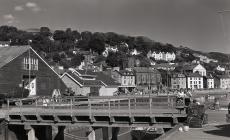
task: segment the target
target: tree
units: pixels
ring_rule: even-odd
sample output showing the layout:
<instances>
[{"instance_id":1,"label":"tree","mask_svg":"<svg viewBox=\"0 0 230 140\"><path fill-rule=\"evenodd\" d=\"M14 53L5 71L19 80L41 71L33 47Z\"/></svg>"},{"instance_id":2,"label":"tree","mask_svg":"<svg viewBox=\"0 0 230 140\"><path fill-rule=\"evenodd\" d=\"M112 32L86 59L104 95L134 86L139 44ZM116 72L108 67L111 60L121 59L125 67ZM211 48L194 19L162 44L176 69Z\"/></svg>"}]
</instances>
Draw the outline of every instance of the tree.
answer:
<instances>
[{"instance_id":1,"label":"tree","mask_svg":"<svg viewBox=\"0 0 230 140\"><path fill-rule=\"evenodd\" d=\"M89 42L90 41L92 37L92 33L88 31L83 31L85 32L81 32L81 36L82 40Z\"/></svg>"},{"instance_id":2,"label":"tree","mask_svg":"<svg viewBox=\"0 0 230 140\"><path fill-rule=\"evenodd\" d=\"M78 54L74 56L71 61L71 66L75 67L80 65L83 60L84 60L84 56L79 54Z\"/></svg>"},{"instance_id":3,"label":"tree","mask_svg":"<svg viewBox=\"0 0 230 140\"><path fill-rule=\"evenodd\" d=\"M72 31L72 35L75 40L80 40L81 39L81 35L77 30L73 30L75 31Z\"/></svg>"},{"instance_id":4,"label":"tree","mask_svg":"<svg viewBox=\"0 0 230 140\"><path fill-rule=\"evenodd\" d=\"M119 59L117 53L115 53L109 52L109 54L106 60L106 63L109 65L107 66L115 67L119 66Z\"/></svg>"},{"instance_id":5,"label":"tree","mask_svg":"<svg viewBox=\"0 0 230 140\"><path fill-rule=\"evenodd\" d=\"M52 35L52 34L49 28L47 27L41 27L40 30L40 34L43 36L48 37Z\"/></svg>"},{"instance_id":6,"label":"tree","mask_svg":"<svg viewBox=\"0 0 230 140\"><path fill-rule=\"evenodd\" d=\"M66 33L64 31L60 30L56 30L54 33L53 37L54 39L55 40L63 42L66 40Z\"/></svg>"},{"instance_id":7,"label":"tree","mask_svg":"<svg viewBox=\"0 0 230 140\"><path fill-rule=\"evenodd\" d=\"M61 60L61 59L58 53L55 53L53 56L53 61L57 63Z\"/></svg>"},{"instance_id":8,"label":"tree","mask_svg":"<svg viewBox=\"0 0 230 140\"><path fill-rule=\"evenodd\" d=\"M101 53L105 50L105 46L104 42L98 39L94 39L90 41L88 46L90 46L88 47L99 54L103 54Z\"/></svg>"}]
</instances>

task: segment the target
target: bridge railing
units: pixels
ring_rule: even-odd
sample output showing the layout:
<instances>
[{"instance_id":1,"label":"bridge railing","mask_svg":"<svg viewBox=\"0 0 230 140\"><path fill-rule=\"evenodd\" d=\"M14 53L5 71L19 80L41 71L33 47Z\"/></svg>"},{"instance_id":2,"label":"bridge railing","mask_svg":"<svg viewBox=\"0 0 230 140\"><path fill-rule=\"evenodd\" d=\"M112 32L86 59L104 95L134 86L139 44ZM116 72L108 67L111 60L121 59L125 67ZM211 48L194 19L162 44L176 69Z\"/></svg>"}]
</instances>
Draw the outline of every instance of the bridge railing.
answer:
<instances>
[{"instance_id":1,"label":"bridge railing","mask_svg":"<svg viewBox=\"0 0 230 140\"><path fill-rule=\"evenodd\" d=\"M57 113L64 112L72 114L82 112L89 115L98 114L109 114L109 115L117 113L129 114L129 115L141 113L144 114L148 114L153 115L151 114L171 113L173 114L180 113L176 110L179 109L184 108L184 105L178 107L176 103L176 96L144 96L146 97L140 96L125 96L121 97L107 96L105 97L70 97L58 98L44 97L40 97L34 100L33 104L23 104L23 100L19 100L18 106L12 106L8 103L7 109L8 107L9 114L12 113L12 109L21 114L26 113L36 113L36 114L48 112Z\"/></svg>"}]
</instances>

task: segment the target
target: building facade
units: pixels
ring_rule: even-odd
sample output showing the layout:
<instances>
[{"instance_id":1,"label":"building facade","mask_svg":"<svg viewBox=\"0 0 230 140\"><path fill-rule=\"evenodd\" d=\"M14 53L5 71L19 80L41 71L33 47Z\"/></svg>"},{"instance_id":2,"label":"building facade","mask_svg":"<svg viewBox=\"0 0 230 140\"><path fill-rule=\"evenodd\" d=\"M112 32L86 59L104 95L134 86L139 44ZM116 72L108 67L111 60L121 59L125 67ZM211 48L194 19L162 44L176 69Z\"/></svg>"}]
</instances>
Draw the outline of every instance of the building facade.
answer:
<instances>
[{"instance_id":1,"label":"building facade","mask_svg":"<svg viewBox=\"0 0 230 140\"><path fill-rule=\"evenodd\" d=\"M206 88L211 89L215 88L214 84L215 86L214 82L215 84L214 79L215 78L211 75L206 76L205 78L207 81L206 85L207 84Z\"/></svg>"},{"instance_id":2,"label":"building facade","mask_svg":"<svg viewBox=\"0 0 230 140\"><path fill-rule=\"evenodd\" d=\"M114 93L117 92L119 84L120 83L116 83L113 79L106 75L101 72L95 72L87 70L81 70L69 69L71 70L63 74L61 78L68 88L70 88L74 91L75 95L92 96L113 96Z\"/></svg>"},{"instance_id":3,"label":"building facade","mask_svg":"<svg viewBox=\"0 0 230 140\"><path fill-rule=\"evenodd\" d=\"M187 75L186 73L187 81L187 88L190 89L203 89L204 85L203 84L203 76L198 73L188 73Z\"/></svg>"},{"instance_id":4,"label":"building facade","mask_svg":"<svg viewBox=\"0 0 230 140\"><path fill-rule=\"evenodd\" d=\"M133 68L133 69L136 76L136 85L138 89L147 90L154 90L158 89L158 88L161 84L161 75L159 71L158 70L154 70L150 68L144 67L137 67Z\"/></svg>"},{"instance_id":5,"label":"building facade","mask_svg":"<svg viewBox=\"0 0 230 140\"><path fill-rule=\"evenodd\" d=\"M1 47L0 50L0 93L15 94L15 90L19 87L21 88L25 88L29 89L29 95L32 96L36 95L37 96L51 96L54 89L59 89L61 93L65 92L66 87L64 83L62 81L59 76L34 50L29 46L9 46L7 47Z\"/></svg>"},{"instance_id":6,"label":"building facade","mask_svg":"<svg viewBox=\"0 0 230 140\"><path fill-rule=\"evenodd\" d=\"M220 87L221 89L225 89L230 88L230 76L228 75L221 75L220 77L219 75L220 83Z\"/></svg>"},{"instance_id":7,"label":"building facade","mask_svg":"<svg viewBox=\"0 0 230 140\"><path fill-rule=\"evenodd\" d=\"M150 58L155 58L153 59L157 60L172 61L176 59L176 56L174 52L170 53L171 52L160 52L158 53L154 51L152 51L154 52L150 51L147 53L147 57Z\"/></svg>"},{"instance_id":8,"label":"building facade","mask_svg":"<svg viewBox=\"0 0 230 140\"><path fill-rule=\"evenodd\" d=\"M174 73L176 74L172 74L171 81L171 88L174 89L186 89L186 76L184 74L180 73Z\"/></svg>"},{"instance_id":9,"label":"building facade","mask_svg":"<svg viewBox=\"0 0 230 140\"><path fill-rule=\"evenodd\" d=\"M200 64L193 64L189 65L184 66L184 68L183 69L185 73L194 73L198 72L201 76L206 76L207 74L206 73L206 69Z\"/></svg>"},{"instance_id":10,"label":"building facade","mask_svg":"<svg viewBox=\"0 0 230 140\"><path fill-rule=\"evenodd\" d=\"M112 72L112 76L115 80L121 84L119 87L120 91L124 91L126 93L127 91L131 92L136 86L135 81L135 75L133 71L127 70L122 70L118 71L116 70Z\"/></svg>"}]
</instances>

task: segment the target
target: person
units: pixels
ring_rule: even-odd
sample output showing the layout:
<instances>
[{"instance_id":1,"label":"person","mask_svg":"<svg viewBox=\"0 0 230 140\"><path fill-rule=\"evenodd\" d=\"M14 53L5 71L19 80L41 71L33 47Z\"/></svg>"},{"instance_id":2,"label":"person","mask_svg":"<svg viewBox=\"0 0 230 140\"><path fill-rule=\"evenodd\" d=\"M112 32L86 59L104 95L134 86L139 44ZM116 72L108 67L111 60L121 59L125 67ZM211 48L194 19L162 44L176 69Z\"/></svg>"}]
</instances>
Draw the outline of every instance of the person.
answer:
<instances>
[{"instance_id":1,"label":"person","mask_svg":"<svg viewBox=\"0 0 230 140\"><path fill-rule=\"evenodd\" d=\"M219 99L218 98L215 98L214 102L215 101L214 105L214 109L217 110L219 109L220 105Z\"/></svg>"}]
</instances>

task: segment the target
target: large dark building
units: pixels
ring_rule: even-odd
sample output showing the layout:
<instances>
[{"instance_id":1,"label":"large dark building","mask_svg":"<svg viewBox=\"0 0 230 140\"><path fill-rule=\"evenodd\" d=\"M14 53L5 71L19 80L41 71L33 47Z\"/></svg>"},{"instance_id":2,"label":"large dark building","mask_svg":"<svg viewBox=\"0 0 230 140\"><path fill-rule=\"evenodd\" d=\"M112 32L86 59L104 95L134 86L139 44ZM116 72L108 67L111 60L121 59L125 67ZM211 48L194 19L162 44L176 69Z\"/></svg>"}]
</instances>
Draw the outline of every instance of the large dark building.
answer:
<instances>
[{"instance_id":1,"label":"large dark building","mask_svg":"<svg viewBox=\"0 0 230 140\"><path fill-rule=\"evenodd\" d=\"M64 83L62 81L59 76L30 46L9 46L7 47L0 47L0 94L7 94L14 95L15 93L19 94L16 91L18 88L23 87L30 90L29 94L32 95L43 96L43 95L47 96L52 95L53 90L55 89L59 89L61 93L63 93L66 87Z\"/></svg>"}]
</instances>

